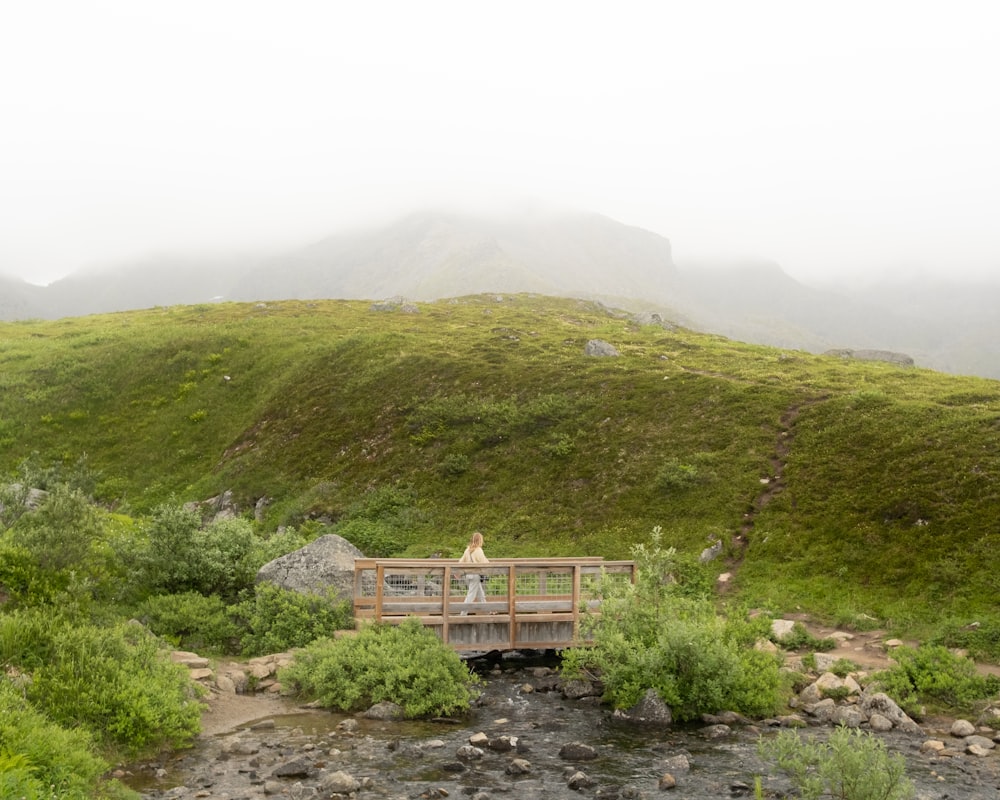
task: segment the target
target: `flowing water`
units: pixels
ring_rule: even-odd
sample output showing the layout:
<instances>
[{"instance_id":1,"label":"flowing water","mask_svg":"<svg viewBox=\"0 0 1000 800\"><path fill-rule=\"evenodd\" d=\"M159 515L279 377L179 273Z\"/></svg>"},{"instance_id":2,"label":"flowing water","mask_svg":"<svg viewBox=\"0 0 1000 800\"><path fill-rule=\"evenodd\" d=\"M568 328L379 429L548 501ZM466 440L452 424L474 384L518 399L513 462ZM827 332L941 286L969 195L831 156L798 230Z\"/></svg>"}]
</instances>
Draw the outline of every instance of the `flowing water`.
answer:
<instances>
[{"instance_id":1,"label":"flowing water","mask_svg":"<svg viewBox=\"0 0 1000 800\"><path fill-rule=\"evenodd\" d=\"M675 797L702 799L753 796L754 777L761 775L766 797L786 796L790 785L770 772L757 755L758 737L774 735L774 729L753 726L733 727L729 733L714 739L703 724L653 728L624 721L592 700L573 701L547 689L551 683L516 664L486 673L481 700L461 722L377 721L324 711L299 709L292 700L282 701L283 712L227 733L199 739L196 745L163 763L136 766L125 780L145 798L187 798L252 799L275 795L296 798L331 796L318 791L323 775L342 769L363 783L357 798L513 798L531 800L581 798L652 798L660 795L660 781L667 772L676 780ZM980 800L1000 797L999 756L931 759L918 751L925 737L893 734L884 737L889 749L904 754L920 800ZM572 762L559 754L564 745L577 742L593 747L595 758ZM477 758L463 753L473 733L484 732L491 742ZM826 736L829 728L809 728L805 735ZM277 777L282 768L291 775Z\"/></svg>"}]
</instances>

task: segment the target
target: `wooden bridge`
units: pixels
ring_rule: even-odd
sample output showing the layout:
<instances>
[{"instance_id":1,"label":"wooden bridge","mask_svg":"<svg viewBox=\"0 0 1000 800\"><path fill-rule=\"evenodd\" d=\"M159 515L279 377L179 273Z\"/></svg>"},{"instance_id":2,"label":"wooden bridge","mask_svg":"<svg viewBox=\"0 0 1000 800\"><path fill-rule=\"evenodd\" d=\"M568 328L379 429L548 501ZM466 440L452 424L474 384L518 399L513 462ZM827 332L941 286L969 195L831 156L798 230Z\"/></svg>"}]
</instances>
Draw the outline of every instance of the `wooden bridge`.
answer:
<instances>
[{"instance_id":1,"label":"wooden bridge","mask_svg":"<svg viewBox=\"0 0 1000 800\"><path fill-rule=\"evenodd\" d=\"M635 563L630 561L606 561L597 557L576 558L541 558L495 559L486 564L461 564L452 559L359 559L355 561L354 607L355 619L395 623L417 616L425 626L432 628L447 645L462 653L502 650L535 649L562 649L580 643L580 622L585 609L596 610L600 607L599 586L603 581L635 581ZM466 574L481 574L486 601L465 603L467 588Z\"/></svg>"}]
</instances>

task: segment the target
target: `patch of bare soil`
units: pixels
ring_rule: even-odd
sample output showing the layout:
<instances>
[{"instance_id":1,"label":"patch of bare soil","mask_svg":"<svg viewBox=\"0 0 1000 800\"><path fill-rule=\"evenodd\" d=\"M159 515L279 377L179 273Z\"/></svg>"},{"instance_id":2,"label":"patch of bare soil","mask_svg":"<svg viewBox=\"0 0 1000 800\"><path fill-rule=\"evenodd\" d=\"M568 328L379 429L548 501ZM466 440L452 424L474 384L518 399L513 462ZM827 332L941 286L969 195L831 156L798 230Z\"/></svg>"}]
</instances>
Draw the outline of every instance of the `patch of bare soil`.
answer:
<instances>
[{"instance_id":1,"label":"patch of bare soil","mask_svg":"<svg viewBox=\"0 0 1000 800\"><path fill-rule=\"evenodd\" d=\"M846 631L817 624L806 615L791 614L784 617L802 624L810 634L818 639L832 639L837 642L836 648L828 652L835 657L848 659L867 671L875 671L889 668L892 664L890 649L885 643L889 638L884 630L873 630L860 632ZM919 644L914 641L903 641L905 645L915 647Z\"/></svg>"},{"instance_id":2,"label":"patch of bare soil","mask_svg":"<svg viewBox=\"0 0 1000 800\"><path fill-rule=\"evenodd\" d=\"M208 737L230 732L253 721L274 715L288 713L292 708L287 699L271 693L251 694L238 694L213 690L203 701L205 707L201 719L201 737Z\"/></svg>"}]
</instances>

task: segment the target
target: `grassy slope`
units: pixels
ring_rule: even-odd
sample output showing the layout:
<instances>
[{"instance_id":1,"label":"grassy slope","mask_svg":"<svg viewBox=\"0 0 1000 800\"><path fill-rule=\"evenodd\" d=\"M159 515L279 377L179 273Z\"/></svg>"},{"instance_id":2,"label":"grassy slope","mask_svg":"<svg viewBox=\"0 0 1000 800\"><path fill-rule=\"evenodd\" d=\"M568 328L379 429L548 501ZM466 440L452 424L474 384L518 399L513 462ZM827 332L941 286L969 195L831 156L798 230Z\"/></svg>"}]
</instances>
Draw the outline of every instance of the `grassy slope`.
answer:
<instances>
[{"instance_id":1,"label":"grassy slope","mask_svg":"<svg viewBox=\"0 0 1000 800\"><path fill-rule=\"evenodd\" d=\"M230 488L246 507L263 495L273 499L267 524L296 523L309 514L335 517L370 489L396 485L412 492L418 512L402 535L408 554L456 553L472 528L485 531L490 555L594 554L621 558L657 524L680 550L697 553L716 535L726 541L745 528L748 546L726 552L738 565L735 597L779 611L797 607L847 620L866 614L901 625L990 617L997 584L990 557L1000 542L1000 382L807 355L655 326L641 327L596 305L549 298L480 296L419 306L419 313L373 311L368 303L332 301L178 307L56 321L0 324L0 470L11 470L32 451L71 463L82 455L103 475L102 498L123 498L138 513L169 497L194 500ZM594 337L614 343L621 358L587 358L583 346ZM764 505L764 479L777 476L782 490ZM677 466L690 467L691 483L674 480Z\"/></svg>"}]
</instances>

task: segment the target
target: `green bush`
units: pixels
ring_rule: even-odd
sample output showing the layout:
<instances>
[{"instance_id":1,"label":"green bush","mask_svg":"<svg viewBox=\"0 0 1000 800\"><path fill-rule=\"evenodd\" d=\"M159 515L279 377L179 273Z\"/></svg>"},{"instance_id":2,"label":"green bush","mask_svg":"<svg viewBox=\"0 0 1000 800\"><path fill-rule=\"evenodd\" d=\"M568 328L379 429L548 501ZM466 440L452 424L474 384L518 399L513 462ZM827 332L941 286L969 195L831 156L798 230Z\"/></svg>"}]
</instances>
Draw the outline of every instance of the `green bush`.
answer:
<instances>
[{"instance_id":1,"label":"green bush","mask_svg":"<svg viewBox=\"0 0 1000 800\"><path fill-rule=\"evenodd\" d=\"M776 642L783 648L790 651L807 650L815 652L823 652L835 649L837 644L833 638L818 638L811 634L803 624L796 622L793 626L792 631L784 636L781 640Z\"/></svg>"},{"instance_id":2,"label":"green bush","mask_svg":"<svg viewBox=\"0 0 1000 800\"><path fill-rule=\"evenodd\" d=\"M137 608L136 615L153 633L167 641L176 648L200 652L204 650L223 653L239 653L240 630L230 608L219 596L207 597L194 592L180 594L152 596L145 601Z\"/></svg>"},{"instance_id":3,"label":"green bush","mask_svg":"<svg viewBox=\"0 0 1000 800\"><path fill-rule=\"evenodd\" d=\"M955 622L946 623L939 632L928 643L966 650L971 658L982 661L1000 662L1000 621L988 621L972 626Z\"/></svg>"},{"instance_id":4,"label":"green bush","mask_svg":"<svg viewBox=\"0 0 1000 800\"><path fill-rule=\"evenodd\" d=\"M702 714L730 710L761 716L773 713L778 704L781 685L778 657L755 650L752 644L766 632L767 620L725 619L716 614L711 600L699 594L700 583L687 584L678 568L680 562L674 550L660 548L660 530L655 529L651 547L639 546L632 549L639 570L636 584L617 582L605 590L600 614L587 619L583 628L594 644L585 648L574 648L564 655L563 672L568 678L592 671L598 673L605 686L605 698L618 709L633 706L649 688L655 689L680 721L694 719Z\"/></svg>"},{"instance_id":5,"label":"green bush","mask_svg":"<svg viewBox=\"0 0 1000 800\"><path fill-rule=\"evenodd\" d=\"M65 573L54 573L43 570L38 564L31 552L25 547L6 542L0 541L0 588L7 596L5 607L9 609L51 604L60 591L66 588L68 577Z\"/></svg>"},{"instance_id":6,"label":"green bush","mask_svg":"<svg viewBox=\"0 0 1000 800\"><path fill-rule=\"evenodd\" d=\"M656 473L654 481L657 488L664 493L670 493L683 490L699 483L702 479L697 466L684 463L675 458L671 458L664 462Z\"/></svg>"},{"instance_id":7,"label":"green bush","mask_svg":"<svg viewBox=\"0 0 1000 800\"><path fill-rule=\"evenodd\" d=\"M978 674L974 663L968 658L956 655L940 645L924 645L918 648L900 647L893 651L894 666L873 676L873 680L882 686L884 691L905 709L915 712L921 703L926 703L948 709L970 711L977 702L994 696L1000 689L1000 678L993 676L982 676Z\"/></svg>"},{"instance_id":8,"label":"green bush","mask_svg":"<svg viewBox=\"0 0 1000 800\"><path fill-rule=\"evenodd\" d=\"M14 542L30 551L43 570L55 572L71 569L85 569L94 558L94 546L104 538L101 517L97 509L81 491L71 488L65 484L58 484L37 509L20 517L12 528L11 533Z\"/></svg>"},{"instance_id":9,"label":"green bush","mask_svg":"<svg viewBox=\"0 0 1000 800\"><path fill-rule=\"evenodd\" d=\"M370 558L389 557L403 550L407 544L396 527L386 522L361 518L357 518L344 521L335 527L336 534L347 540Z\"/></svg>"},{"instance_id":10,"label":"green bush","mask_svg":"<svg viewBox=\"0 0 1000 800\"><path fill-rule=\"evenodd\" d=\"M409 718L456 714L469 708L477 680L456 653L442 643L433 632L424 628L417 619L409 619L398 625L375 624L366 627L353 636L315 642L296 656L295 662L278 675L283 683L297 687L305 696L318 700L323 706L348 711L361 710L379 702L390 701L401 706Z\"/></svg>"},{"instance_id":11,"label":"green bush","mask_svg":"<svg viewBox=\"0 0 1000 800\"><path fill-rule=\"evenodd\" d=\"M761 757L775 765L791 782L801 800L818 800L824 796L838 800L907 800L915 795L913 785L905 776L905 760L901 755L888 753L884 743L870 733L844 727L836 727L826 743L813 737L804 738L794 731L782 731L773 738L760 740L759 748Z\"/></svg>"},{"instance_id":12,"label":"green bush","mask_svg":"<svg viewBox=\"0 0 1000 800\"><path fill-rule=\"evenodd\" d=\"M253 599L239 605L237 612L244 621L245 631L242 641L242 652L246 655L260 655L286 651L290 649L303 647L318 639L332 636L333 631L354 628L352 604L348 601L338 601L333 590L326 595L300 593L265 583L256 587Z\"/></svg>"},{"instance_id":13,"label":"green bush","mask_svg":"<svg viewBox=\"0 0 1000 800\"><path fill-rule=\"evenodd\" d=\"M257 571L262 566L282 556L304 547L321 534L310 530L314 525L304 525L299 528L293 527L286 527L267 535L260 535L255 540L251 560L255 576Z\"/></svg>"},{"instance_id":14,"label":"green bush","mask_svg":"<svg viewBox=\"0 0 1000 800\"><path fill-rule=\"evenodd\" d=\"M0 638L15 657L8 662L32 676L25 690L29 701L52 720L65 727L82 726L104 744L134 754L165 746L186 745L199 729L201 708L186 669L169 661L155 638L141 626L129 623L106 629L33 613L12 621L28 632ZM5 617L0 632L5 631L9 620Z\"/></svg>"},{"instance_id":15,"label":"green bush","mask_svg":"<svg viewBox=\"0 0 1000 800\"><path fill-rule=\"evenodd\" d=\"M202 528L200 516L195 510L165 503L156 509L146 531L147 548L135 554L143 583L150 591L175 594L195 592L205 595L217 594L233 600L241 591L252 587L258 566L254 559L257 543L250 523L242 519L225 519Z\"/></svg>"},{"instance_id":16,"label":"green bush","mask_svg":"<svg viewBox=\"0 0 1000 800\"><path fill-rule=\"evenodd\" d=\"M93 739L86 730L68 730L53 723L27 701L20 690L5 678L0 678L0 798L83 800L101 796L101 778L109 765L96 754Z\"/></svg>"}]
</instances>

